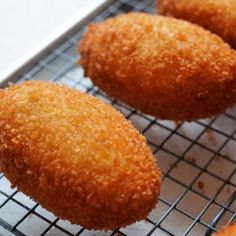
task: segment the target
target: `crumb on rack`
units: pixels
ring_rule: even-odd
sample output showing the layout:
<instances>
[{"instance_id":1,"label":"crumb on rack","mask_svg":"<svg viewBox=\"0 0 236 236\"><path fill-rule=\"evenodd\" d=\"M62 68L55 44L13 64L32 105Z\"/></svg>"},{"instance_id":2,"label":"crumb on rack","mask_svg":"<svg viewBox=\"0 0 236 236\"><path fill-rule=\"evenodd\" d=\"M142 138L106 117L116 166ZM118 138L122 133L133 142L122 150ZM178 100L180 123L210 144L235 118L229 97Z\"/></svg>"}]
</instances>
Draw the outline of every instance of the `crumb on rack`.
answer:
<instances>
[{"instance_id":1,"label":"crumb on rack","mask_svg":"<svg viewBox=\"0 0 236 236\"><path fill-rule=\"evenodd\" d=\"M229 193L231 192L231 189L229 185L228 185L226 189L226 192Z\"/></svg>"},{"instance_id":2,"label":"crumb on rack","mask_svg":"<svg viewBox=\"0 0 236 236\"><path fill-rule=\"evenodd\" d=\"M178 144L174 143L172 145L173 150L174 149L178 149L179 148Z\"/></svg>"},{"instance_id":3,"label":"crumb on rack","mask_svg":"<svg viewBox=\"0 0 236 236\"><path fill-rule=\"evenodd\" d=\"M199 182L198 180L198 188L201 190L203 190L204 186L204 182L200 180Z\"/></svg>"},{"instance_id":4,"label":"crumb on rack","mask_svg":"<svg viewBox=\"0 0 236 236\"><path fill-rule=\"evenodd\" d=\"M208 141L214 146L218 145L217 144L217 141L215 136L212 130L208 128L206 131L207 133Z\"/></svg>"},{"instance_id":5,"label":"crumb on rack","mask_svg":"<svg viewBox=\"0 0 236 236\"><path fill-rule=\"evenodd\" d=\"M181 124L179 128L178 129L178 130L182 135L187 136L187 135L183 126ZM177 123L175 122L176 127L178 127Z\"/></svg>"},{"instance_id":6,"label":"crumb on rack","mask_svg":"<svg viewBox=\"0 0 236 236\"><path fill-rule=\"evenodd\" d=\"M180 126L182 123L181 121L176 121L174 122L176 127Z\"/></svg>"},{"instance_id":7,"label":"crumb on rack","mask_svg":"<svg viewBox=\"0 0 236 236\"><path fill-rule=\"evenodd\" d=\"M224 154L225 158L230 159L228 160L232 160L232 159L228 154Z\"/></svg>"},{"instance_id":8,"label":"crumb on rack","mask_svg":"<svg viewBox=\"0 0 236 236\"><path fill-rule=\"evenodd\" d=\"M178 168L178 164L175 164L175 162L171 163L170 162L169 169L174 168Z\"/></svg>"},{"instance_id":9,"label":"crumb on rack","mask_svg":"<svg viewBox=\"0 0 236 236\"><path fill-rule=\"evenodd\" d=\"M192 164L196 165L196 161L195 157L189 156L187 158L188 162L189 160Z\"/></svg>"}]
</instances>

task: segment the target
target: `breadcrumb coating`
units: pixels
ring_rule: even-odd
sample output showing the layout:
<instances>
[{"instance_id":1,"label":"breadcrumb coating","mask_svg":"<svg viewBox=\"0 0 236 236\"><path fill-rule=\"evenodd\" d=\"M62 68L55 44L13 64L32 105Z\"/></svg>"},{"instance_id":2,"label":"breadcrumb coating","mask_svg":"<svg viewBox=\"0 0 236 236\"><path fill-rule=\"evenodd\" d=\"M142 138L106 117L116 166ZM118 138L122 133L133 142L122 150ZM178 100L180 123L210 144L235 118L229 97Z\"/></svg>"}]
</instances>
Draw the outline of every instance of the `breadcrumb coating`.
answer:
<instances>
[{"instance_id":1,"label":"breadcrumb coating","mask_svg":"<svg viewBox=\"0 0 236 236\"><path fill-rule=\"evenodd\" d=\"M236 49L236 0L206 0L202 1L196 0L157 0L157 7L158 13L165 15L170 16L187 20L194 23L198 24L223 38L227 42Z\"/></svg>"},{"instance_id":2,"label":"breadcrumb coating","mask_svg":"<svg viewBox=\"0 0 236 236\"><path fill-rule=\"evenodd\" d=\"M146 217L149 212L156 204L160 189L161 173L149 148L146 143L146 139L115 109L96 98L72 89L47 82L32 81L14 85L0 91L0 169L13 185L59 217L81 225L89 229L112 229L130 224Z\"/></svg>"},{"instance_id":3,"label":"breadcrumb coating","mask_svg":"<svg viewBox=\"0 0 236 236\"><path fill-rule=\"evenodd\" d=\"M144 112L163 119L179 121L188 121L213 116L223 111L236 102L236 53L217 36L199 27L188 22L167 17L149 15L144 13L129 13L112 18L100 23L90 25L79 45L79 51L81 55L80 63L84 67L85 73L97 85L108 94Z\"/></svg>"},{"instance_id":4,"label":"breadcrumb coating","mask_svg":"<svg viewBox=\"0 0 236 236\"><path fill-rule=\"evenodd\" d=\"M236 236L236 224L230 224L230 225L218 233L214 234L214 236Z\"/></svg>"}]
</instances>

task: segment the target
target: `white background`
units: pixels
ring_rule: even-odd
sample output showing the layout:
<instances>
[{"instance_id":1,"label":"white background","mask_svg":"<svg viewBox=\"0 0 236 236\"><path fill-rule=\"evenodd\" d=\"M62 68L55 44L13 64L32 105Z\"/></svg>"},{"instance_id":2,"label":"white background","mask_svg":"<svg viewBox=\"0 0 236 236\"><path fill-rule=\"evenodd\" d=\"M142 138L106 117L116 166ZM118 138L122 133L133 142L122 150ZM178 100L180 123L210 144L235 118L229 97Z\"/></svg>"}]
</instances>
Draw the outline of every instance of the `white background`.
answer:
<instances>
[{"instance_id":1,"label":"white background","mask_svg":"<svg viewBox=\"0 0 236 236\"><path fill-rule=\"evenodd\" d=\"M28 60L37 52L44 48L48 43L50 41L57 37L64 30L71 27L76 22L77 22L85 16L92 10L105 1L106 0L39 0L0 0L0 27L1 31L0 44L0 81L23 63Z\"/></svg>"}]
</instances>

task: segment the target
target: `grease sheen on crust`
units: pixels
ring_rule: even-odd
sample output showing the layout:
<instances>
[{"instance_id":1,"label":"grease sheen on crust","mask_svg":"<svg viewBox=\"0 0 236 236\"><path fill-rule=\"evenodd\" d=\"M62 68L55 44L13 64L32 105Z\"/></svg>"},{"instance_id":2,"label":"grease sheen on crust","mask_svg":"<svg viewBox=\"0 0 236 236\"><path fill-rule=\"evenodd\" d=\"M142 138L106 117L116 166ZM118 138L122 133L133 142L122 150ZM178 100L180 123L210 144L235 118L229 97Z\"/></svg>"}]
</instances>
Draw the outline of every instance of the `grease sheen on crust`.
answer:
<instances>
[{"instance_id":1,"label":"grease sheen on crust","mask_svg":"<svg viewBox=\"0 0 236 236\"><path fill-rule=\"evenodd\" d=\"M236 0L205 0L201 1L197 0L157 0L157 7L158 13L165 15L187 20L194 23L198 24L223 38L227 42L234 48L236 49Z\"/></svg>"},{"instance_id":2,"label":"grease sheen on crust","mask_svg":"<svg viewBox=\"0 0 236 236\"><path fill-rule=\"evenodd\" d=\"M84 67L85 73L97 85L108 94L144 112L159 118L180 121L188 121L213 116L223 111L236 102L236 53L217 36L197 26L182 20L159 16L154 16L142 13L131 13L118 16L97 24L90 25L79 45L79 51L81 55L80 63Z\"/></svg>"},{"instance_id":3,"label":"grease sheen on crust","mask_svg":"<svg viewBox=\"0 0 236 236\"><path fill-rule=\"evenodd\" d=\"M146 139L118 112L109 105L96 98L72 89L46 82L32 81L17 85L13 85L6 89L0 91L0 169L13 185L59 217L81 225L89 229L112 229L129 224L146 217L150 210L155 206L160 189L161 173L149 148L146 143Z\"/></svg>"}]
</instances>

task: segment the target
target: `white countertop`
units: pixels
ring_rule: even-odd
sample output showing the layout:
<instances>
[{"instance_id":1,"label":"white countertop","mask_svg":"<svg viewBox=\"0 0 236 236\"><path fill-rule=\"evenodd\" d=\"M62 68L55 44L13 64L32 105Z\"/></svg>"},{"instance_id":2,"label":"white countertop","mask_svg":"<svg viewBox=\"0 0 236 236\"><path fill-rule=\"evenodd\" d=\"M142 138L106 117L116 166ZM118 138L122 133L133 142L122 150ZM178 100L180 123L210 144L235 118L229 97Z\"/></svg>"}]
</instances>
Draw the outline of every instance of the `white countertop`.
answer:
<instances>
[{"instance_id":1,"label":"white countertop","mask_svg":"<svg viewBox=\"0 0 236 236\"><path fill-rule=\"evenodd\" d=\"M66 30L89 14L93 10L106 1L107 0L89 0L87 1L81 0L6 0L1 0L0 5L0 27L1 31L0 44L0 82L9 75L13 71L18 68L46 46L50 42L56 38Z\"/></svg>"}]
</instances>

